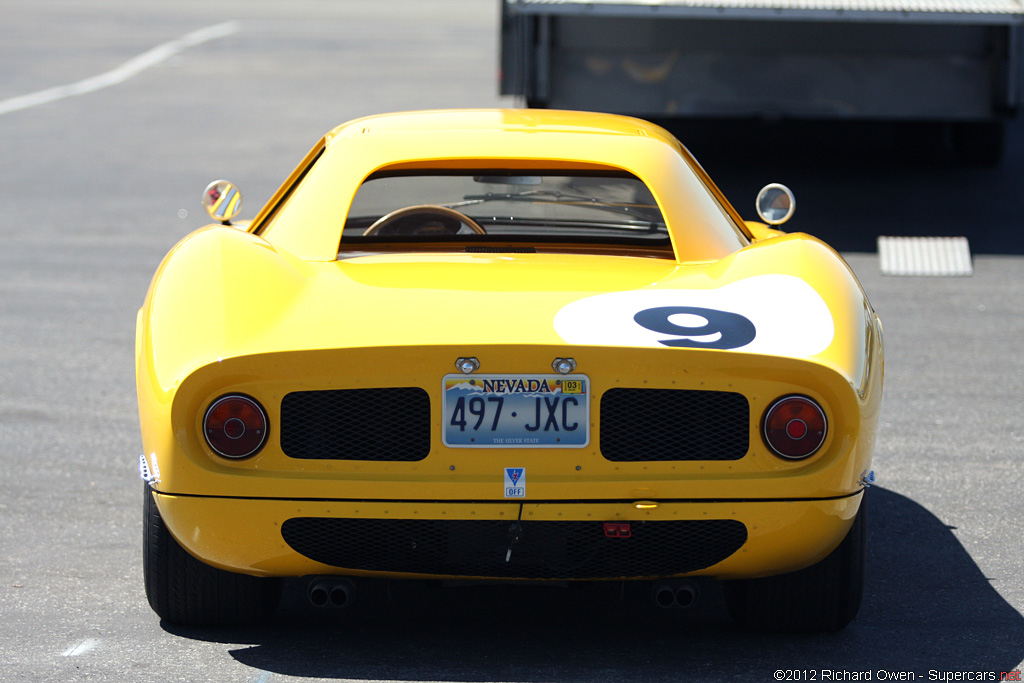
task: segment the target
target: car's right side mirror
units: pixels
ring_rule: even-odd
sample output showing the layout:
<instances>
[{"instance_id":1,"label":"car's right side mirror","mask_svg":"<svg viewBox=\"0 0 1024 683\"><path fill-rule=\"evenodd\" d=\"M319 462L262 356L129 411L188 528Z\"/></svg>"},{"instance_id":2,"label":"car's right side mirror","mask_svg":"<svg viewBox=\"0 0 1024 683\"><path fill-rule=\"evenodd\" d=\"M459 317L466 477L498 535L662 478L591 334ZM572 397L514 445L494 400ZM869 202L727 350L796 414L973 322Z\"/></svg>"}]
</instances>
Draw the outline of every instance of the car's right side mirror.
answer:
<instances>
[{"instance_id":1,"label":"car's right side mirror","mask_svg":"<svg viewBox=\"0 0 1024 683\"><path fill-rule=\"evenodd\" d=\"M773 226L781 225L790 219L795 211L795 198L791 190L783 184L772 183L761 189L757 196L756 203L756 210L761 219L766 223Z\"/></svg>"}]
</instances>

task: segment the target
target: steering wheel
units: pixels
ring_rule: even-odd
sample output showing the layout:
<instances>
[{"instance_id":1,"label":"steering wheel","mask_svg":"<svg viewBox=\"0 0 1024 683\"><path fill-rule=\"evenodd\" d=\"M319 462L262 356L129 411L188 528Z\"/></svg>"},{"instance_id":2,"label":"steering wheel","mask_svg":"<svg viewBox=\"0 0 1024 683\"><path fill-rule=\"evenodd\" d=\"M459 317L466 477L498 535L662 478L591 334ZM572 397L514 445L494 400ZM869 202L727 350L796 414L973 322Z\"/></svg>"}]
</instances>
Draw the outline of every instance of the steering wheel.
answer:
<instances>
[{"instance_id":1,"label":"steering wheel","mask_svg":"<svg viewBox=\"0 0 1024 683\"><path fill-rule=\"evenodd\" d=\"M377 220L364 231L363 236L379 235L384 236L415 235L456 235L464 225L477 234L486 234L485 230L475 221L467 215L453 209L438 205L415 205L396 210L385 215Z\"/></svg>"}]
</instances>

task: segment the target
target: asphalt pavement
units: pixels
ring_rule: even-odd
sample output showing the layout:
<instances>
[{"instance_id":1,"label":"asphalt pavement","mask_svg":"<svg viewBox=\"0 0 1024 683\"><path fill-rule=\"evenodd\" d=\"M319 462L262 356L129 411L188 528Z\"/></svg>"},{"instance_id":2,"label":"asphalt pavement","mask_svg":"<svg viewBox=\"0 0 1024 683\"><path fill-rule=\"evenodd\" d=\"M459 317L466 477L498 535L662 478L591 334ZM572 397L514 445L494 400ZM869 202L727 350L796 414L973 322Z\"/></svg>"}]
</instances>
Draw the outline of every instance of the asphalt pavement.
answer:
<instances>
[{"instance_id":1,"label":"asphalt pavement","mask_svg":"<svg viewBox=\"0 0 1024 683\"><path fill-rule=\"evenodd\" d=\"M887 357L885 398L874 463L879 482L870 492L868 586L859 618L838 635L786 637L741 633L725 617L719 592L709 583L698 606L688 611L661 611L609 585L571 591L552 588L372 586L354 608L336 613L307 607L293 585L276 621L260 629L182 629L161 623L146 604L141 578L141 485L136 470L140 449L133 376L135 315L159 260L178 239L205 222L199 198L208 181L227 177L241 187L250 218L324 131L356 116L395 110L515 105L497 94L497 3L483 0L137 2L130 0L0 0L0 677L4 681L130 680L235 681L331 680L410 681L681 681L865 680L987 680L970 674L1020 671L1024 657L1024 467L1024 118L1010 126L1007 159L997 168L961 168L943 151L906 149L897 133L862 128L749 124L676 129L743 214L750 216L758 187L777 180L795 189L798 209L791 228L819 235L843 251L884 320ZM877 235L967 235L974 253L973 277L883 277L874 246Z\"/></svg>"}]
</instances>

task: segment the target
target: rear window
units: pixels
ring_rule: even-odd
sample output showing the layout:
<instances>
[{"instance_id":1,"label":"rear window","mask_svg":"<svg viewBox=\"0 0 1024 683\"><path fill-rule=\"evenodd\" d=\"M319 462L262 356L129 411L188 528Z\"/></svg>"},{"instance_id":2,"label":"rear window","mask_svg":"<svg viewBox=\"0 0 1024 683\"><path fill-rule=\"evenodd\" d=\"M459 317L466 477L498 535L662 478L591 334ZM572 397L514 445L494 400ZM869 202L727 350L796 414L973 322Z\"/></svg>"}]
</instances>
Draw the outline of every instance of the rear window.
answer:
<instances>
[{"instance_id":1,"label":"rear window","mask_svg":"<svg viewBox=\"0 0 1024 683\"><path fill-rule=\"evenodd\" d=\"M353 200L343 230L340 252L373 250L370 245L386 250L401 245L476 246L513 245L613 246L671 252L671 245L664 218L649 189L636 177L626 173L610 172L451 171L450 172L379 173L364 181Z\"/></svg>"}]
</instances>

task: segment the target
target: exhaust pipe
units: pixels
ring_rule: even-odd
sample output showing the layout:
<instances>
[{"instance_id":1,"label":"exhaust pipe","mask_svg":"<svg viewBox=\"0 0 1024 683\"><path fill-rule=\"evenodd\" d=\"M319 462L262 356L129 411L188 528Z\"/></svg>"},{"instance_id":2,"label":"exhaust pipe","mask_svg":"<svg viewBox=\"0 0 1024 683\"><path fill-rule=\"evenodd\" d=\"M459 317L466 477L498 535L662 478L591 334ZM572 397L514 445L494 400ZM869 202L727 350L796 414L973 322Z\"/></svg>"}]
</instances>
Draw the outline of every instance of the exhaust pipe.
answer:
<instances>
[{"instance_id":1,"label":"exhaust pipe","mask_svg":"<svg viewBox=\"0 0 1024 683\"><path fill-rule=\"evenodd\" d=\"M659 581L654 585L652 596L654 601L657 606L665 609L674 608L686 609L694 606L699 601L699 588L696 582L688 580Z\"/></svg>"},{"instance_id":2,"label":"exhaust pipe","mask_svg":"<svg viewBox=\"0 0 1024 683\"><path fill-rule=\"evenodd\" d=\"M676 604L681 608L686 609L695 605L699 598L699 590L696 583L690 582L683 582L677 589L675 593Z\"/></svg>"},{"instance_id":3,"label":"exhaust pipe","mask_svg":"<svg viewBox=\"0 0 1024 683\"><path fill-rule=\"evenodd\" d=\"M669 584L660 583L655 586L653 593L654 602L658 607L665 608L670 608L674 606L676 601L675 592Z\"/></svg>"},{"instance_id":4,"label":"exhaust pipe","mask_svg":"<svg viewBox=\"0 0 1024 683\"><path fill-rule=\"evenodd\" d=\"M342 608L349 603L354 593L354 585L346 579L326 578L319 578L310 582L307 592L308 601L314 606L328 608Z\"/></svg>"}]
</instances>

